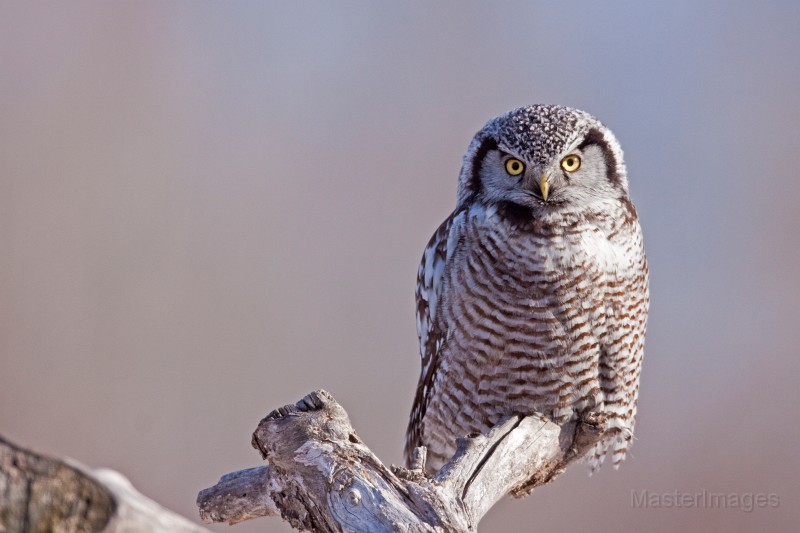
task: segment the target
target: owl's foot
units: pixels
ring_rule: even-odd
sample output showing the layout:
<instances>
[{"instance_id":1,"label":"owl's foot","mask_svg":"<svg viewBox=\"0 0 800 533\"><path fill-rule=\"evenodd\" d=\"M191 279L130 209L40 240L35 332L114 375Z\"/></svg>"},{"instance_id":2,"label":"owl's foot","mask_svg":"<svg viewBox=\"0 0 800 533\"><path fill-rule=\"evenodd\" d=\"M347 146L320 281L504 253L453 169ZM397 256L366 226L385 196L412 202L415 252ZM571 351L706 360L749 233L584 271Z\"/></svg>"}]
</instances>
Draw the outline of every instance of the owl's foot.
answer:
<instances>
[{"instance_id":1,"label":"owl's foot","mask_svg":"<svg viewBox=\"0 0 800 533\"><path fill-rule=\"evenodd\" d=\"M608 418L604 412L598 411L594 411L581 414L579 418L572 444L571 450L577 453L581 451L586 452L587 443L592 442L597 442L599 436L607 432Z\"/></svg>"},{"instance_id":2,"label":"owl's foot","mask_svg":"<svg viewBox=\"0 0 800 533\"><path fill-rule=\"evenodd\" d=\"M411 462L408 468L405 467L392 465L392 470L398 477L415 482L419 483L427 478L425 470L426 465L427 449L425 446L420 446L415 448L412 452Z\"/></svg>"}]
</instances>

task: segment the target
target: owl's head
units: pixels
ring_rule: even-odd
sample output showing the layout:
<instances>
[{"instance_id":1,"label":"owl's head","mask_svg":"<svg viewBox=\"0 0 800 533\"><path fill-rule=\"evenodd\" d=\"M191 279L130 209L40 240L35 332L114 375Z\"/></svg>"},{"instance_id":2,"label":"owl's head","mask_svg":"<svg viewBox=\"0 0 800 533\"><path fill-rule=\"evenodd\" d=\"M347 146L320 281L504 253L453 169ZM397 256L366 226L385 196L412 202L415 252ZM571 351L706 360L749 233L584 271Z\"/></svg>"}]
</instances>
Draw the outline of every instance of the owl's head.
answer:
<instances>
[{"instance_id":1,"label":"owl's head","mask_svg":"<svg viewBox=\"0 0 800 533\"><path fill-rule=\"evenodd\" d=\"M516 109L490 120L475 136L465 156L459 180L458 201L459 207L471 202L480 202L488 205L508 203L530 209L535 212L567 210L580 211L598 203L628 197L628 186L622 151L612 132L588 113L567 107L550 105L535 105Z\"/></svg>"}]
</instances>

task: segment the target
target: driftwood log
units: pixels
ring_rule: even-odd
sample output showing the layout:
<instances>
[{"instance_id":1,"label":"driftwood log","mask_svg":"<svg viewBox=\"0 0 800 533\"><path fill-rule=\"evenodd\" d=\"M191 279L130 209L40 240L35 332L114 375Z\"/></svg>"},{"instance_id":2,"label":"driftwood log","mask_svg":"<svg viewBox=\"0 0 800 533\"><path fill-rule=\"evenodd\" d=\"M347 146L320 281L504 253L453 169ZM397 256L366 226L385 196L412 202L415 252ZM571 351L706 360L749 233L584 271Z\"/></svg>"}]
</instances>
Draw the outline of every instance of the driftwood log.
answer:
<instances>
[{"instance_id":1,"label":"driftwood log","mask_svg":"<svg viewBox=\"0 0 800 533\"><path fill-rule=\"evenodd\" d=\"M206 522L226 522L231 524L263 516L281 516L296 529L325 532L474 532L485 513L504 495L525 496L535 488L552 480L570 463L579 459L602 438L606 427L604 415L596 414L560 426L539 415L509 417L486 435L473 435L457 440L457 452L442 469L432 476L426 475L424 467L425 448L418 448L415 463L411 468L385 466L357 436L344 409L326 391L317 390L296 403L273 411L262 420L253 435L252 443L266 461L266 465L225 475L216 485L199 493L197 501L201 518Z\"/></svg>"}]
</instances>

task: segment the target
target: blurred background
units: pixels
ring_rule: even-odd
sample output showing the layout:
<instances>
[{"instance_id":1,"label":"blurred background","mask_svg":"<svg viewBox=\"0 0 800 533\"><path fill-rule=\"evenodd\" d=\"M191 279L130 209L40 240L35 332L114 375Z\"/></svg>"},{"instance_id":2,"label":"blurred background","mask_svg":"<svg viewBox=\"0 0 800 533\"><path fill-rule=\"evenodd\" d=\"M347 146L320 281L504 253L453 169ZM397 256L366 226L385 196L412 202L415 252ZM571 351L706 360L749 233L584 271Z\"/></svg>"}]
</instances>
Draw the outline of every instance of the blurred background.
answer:
<instances>
[{"instance_id":1,"label":"blurred background","mask_svg":"<svg viewBox=\"0 0 800 533\"><path fill-rule=\"evenodd\" d=\"M430 234L452 209L462 154L475 131L494 115L528 103L560 103L589 110L613 129L625 148L632 195L640 213L651 268L652 301L635 446L619 472L606 468L591 478L581 465L524 501L503 500L483 521L483 531L709 531L786 531L800 523L798 392L800 331L799 230L800 4L793 2L436 2L359 2L113 2L2 2L0 15L0 435L33 449L121 470L144 494L196 520L195 495L227 472L261 463L250 443L251 431L268 411L324 387L347 409L359 434L385 462L400 463L403 436L419 370L413 299L417 263ZM778 508L634 508L631 493L777 494ZM291 531L278 519L264 519L215 531Z\"/></svg>"}]
</instances>

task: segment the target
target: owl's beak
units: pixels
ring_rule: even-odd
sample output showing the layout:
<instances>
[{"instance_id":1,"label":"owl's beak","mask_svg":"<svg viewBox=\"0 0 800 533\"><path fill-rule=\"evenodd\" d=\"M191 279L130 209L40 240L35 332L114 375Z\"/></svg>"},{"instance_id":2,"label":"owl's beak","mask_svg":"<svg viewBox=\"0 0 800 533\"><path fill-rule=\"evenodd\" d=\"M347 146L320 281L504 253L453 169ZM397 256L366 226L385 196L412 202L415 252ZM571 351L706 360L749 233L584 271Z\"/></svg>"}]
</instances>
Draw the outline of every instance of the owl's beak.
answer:
<instances>
[{"instance_id":1,"label":"owl's beak","mask_svg":"<svg viewBox=\"0 0 800 533\"><path fill-rule=\"evenodd\" d=\"M547 201L549 189L549 176L545 173L541 173L539 183L542 197L544 201Z\"/></svg>"}]
</instances>

